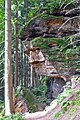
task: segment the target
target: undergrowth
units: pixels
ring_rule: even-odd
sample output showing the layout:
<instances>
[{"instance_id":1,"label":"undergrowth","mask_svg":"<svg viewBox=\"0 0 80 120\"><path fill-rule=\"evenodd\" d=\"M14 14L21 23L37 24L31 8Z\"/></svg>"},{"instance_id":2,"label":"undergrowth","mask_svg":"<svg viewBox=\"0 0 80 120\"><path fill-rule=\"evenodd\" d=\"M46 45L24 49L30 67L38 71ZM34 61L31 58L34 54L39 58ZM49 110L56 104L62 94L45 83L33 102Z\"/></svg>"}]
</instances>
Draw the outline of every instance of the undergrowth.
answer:
<instances>
[{"instance_id":1,"label":"undergrowth","mask_svg":"<svg viewBox=\"0 0 80 120\"><path fill-rule=\"evenodd\" d=\"M73 117L74 119L74 114L75 114L80 105L80 91L79 91L75 93L77 94L76 95L73 100L68 100L62 103L63 102L59 102L61 106L61 110L55 114L53 116L51 120L54 120L52 119L56 120L60 118L62 116L63 116L67 111L70 116L71 120L72 120Z\"/></svg>"}]
</instances>

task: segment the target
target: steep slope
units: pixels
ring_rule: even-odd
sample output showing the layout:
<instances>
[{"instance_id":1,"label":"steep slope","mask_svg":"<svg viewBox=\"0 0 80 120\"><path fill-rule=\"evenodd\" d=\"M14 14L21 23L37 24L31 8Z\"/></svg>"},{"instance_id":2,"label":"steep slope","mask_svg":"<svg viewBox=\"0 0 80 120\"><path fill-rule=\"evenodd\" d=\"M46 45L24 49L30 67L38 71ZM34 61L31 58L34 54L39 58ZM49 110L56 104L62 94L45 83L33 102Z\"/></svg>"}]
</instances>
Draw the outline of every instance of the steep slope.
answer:
<instances>
[{"instance_id":1,"label":"steep slope","mask_svg":"<svg viewBox=\"0 0 80 120\"><path fill-rule=\"evenodd\" d=\"M37 74L41 76L49 76L48 83L47 87L48 86L50 81L51 94L53 96L58 92L59 95L58 88L60 92L64 91L62 89L64 85L62 85L60 89L59 89L61 81L70 82L74 83L74 79L72 82L71 80L74 75L74 77L79 76L80 78L80 56L79 52L80 48L80 8L73 8L67 7L67 8L62 10L58 9L57 11L54 11L52 15L48 14L49 15L44 15L40 17L38 17L31 21L23 32L20 37L23 43L24 47L24 51L29 57L29 61L32 66L33 67L34 67ZM73 91L74 91L71 95L62 102L63 106L67 106L64 108L66 109L64 113L64 111L63 112L61 104L56 105L56 103L54 102L52 103L55 104L55 109L53 104L50 109L48 110L36 113L30 114L29 114L25 116L26 120L63 120L63 119L67 120L67 116L68 114L68 119L71 119L70 114L72 114L68 112L68 105L70 109L72 106L71 100L74 101L77 95L76 90L80 91L80 83L79 85L75 87ZM73 115L74 120L76 120L76 112L80 113L79 112L80 108L79 109L78 105L76 109L74 105L73 107L73 111L75 111L74 117ZM57 118L53 117L55 116L60 116ZM52 83L52 87L51 89L51 85ZM56 84L59 83L59 85ZM64 104L68 103L67 104L67 105ZM60 111L62 110L62 113ZM55 89L55 93L54 91Z\"/></svg>"}]
</instances>

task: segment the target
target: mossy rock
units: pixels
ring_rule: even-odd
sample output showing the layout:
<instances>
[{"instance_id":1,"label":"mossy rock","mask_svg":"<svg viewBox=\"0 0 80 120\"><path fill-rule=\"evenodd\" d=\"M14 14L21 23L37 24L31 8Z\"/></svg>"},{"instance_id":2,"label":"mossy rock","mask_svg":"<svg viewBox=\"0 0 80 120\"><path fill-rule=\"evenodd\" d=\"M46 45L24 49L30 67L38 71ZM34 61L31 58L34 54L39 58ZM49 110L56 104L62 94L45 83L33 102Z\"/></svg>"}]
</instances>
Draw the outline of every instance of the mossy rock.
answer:
<instances>
[{"instance_id":1,"label":"mossy rock","mask_svg":"<svg viewBox=\"0 0 80 120\"><path fill-rule=\"evenodd\" d=\"M28 108L29 106L29 112L35 112L43 109L41 105L37 99L36 99L34 95L30 90L31 89L24 89L26 88L23 89L24 97L28 102L29 104Z\"/></svg>"}]
</instances>

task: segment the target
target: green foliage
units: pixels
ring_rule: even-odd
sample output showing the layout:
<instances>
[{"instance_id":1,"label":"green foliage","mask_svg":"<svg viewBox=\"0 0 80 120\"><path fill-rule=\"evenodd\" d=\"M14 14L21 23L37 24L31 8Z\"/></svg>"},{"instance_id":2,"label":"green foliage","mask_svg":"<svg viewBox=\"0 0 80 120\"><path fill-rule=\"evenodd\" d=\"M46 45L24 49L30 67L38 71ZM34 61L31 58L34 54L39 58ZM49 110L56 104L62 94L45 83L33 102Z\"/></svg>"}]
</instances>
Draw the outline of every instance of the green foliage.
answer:
<instances>
[{"instance_id":1,"label":"green foliage","mask_svg":"<svg viewBox=\"0 0 80 120\"><path fill-rule=\"evenodd\" d=\"M27 19L26 24L25 22L26 14L26 7L25 9L23 0L18 0L16 5L16 0L13 0L12 3L11 9L12 11L12 43L12 47L13 57L12 55L13 61L13 65L15 68L15 59L14 61L15 55L14 56L15 50L15 34L16 36L15 29L15 24L18 23L18 36L20 36L21 26L24 27L25 23L26 25L28 25L31 20L38 16L39 18L39 16L45 19L47 17L48 19L49 15L48 14L44 15L40 13L41 8L44 11L48 11L48 13L53 13L54 10L58 8L62 8L64 6L69 3L74 3L74 0L46 0L46 2L42 2L42 0L29 0L29 3L27 15ZM48 45L51 42L55 42L57 43L59 48L66 58L69 56L76 55L74 54L79 55L80 50L80 46L75 46L76 39L73 39L76 37L72 37L68 38L62 38L64 39L56 38L34 38L36 39L32 40L32 44L41 48L44 52L48 54L50 60L57 60L57 55L56 57L57 51L57 50L52 51L50 52ZM5 17L4 0L0 0L0 70L0 86L2 87L4 72L4 39L4 27ZM41 102L44 102L46 99L45 95L46 91L46 85L43 83L45 83L47 79L46 77L41 80L42 86L39 86L39 88L34 88L33 92ZM33 111L37 111L37 109L31 98L31 95L26 91L28 90L24 89L24 93L26 98L30 104L30 110ZM18 113L9 117L4 117L0 119L4 120L2 119L6 120L13 119L18 120L22 120L21 116L20 118ZM67 59L68 63L70 62L71 66L76 65L77 65L77 68L79 68L80 62L80 60L76 61L73 61L73 59ZM22 88L18 88L16 92L16 96L19 96L21 94L22 90ZM58 98L58 102L59 102L69 94L67 93L65 93L61 96L63 97ZM20 48L21 46L19 41L18 53L19 51L19 61L21 58L21 52ZM4 107L4 103L0 101L0 109L2 110ZM78 103L75 101L74 100L73 105L77 104L80 105L80 100ZM16 11L18 11L18 19L16 19ZM54 53L53 52L55 53L54 57L50 56ZM74 46L71 48L69 48L70 45ZM65 106L69 105L67 104L69 103L65 103ZM20 77L19 75L19 78L21 81ZM49 16L52 17L54 16ZM42 3L42 7L41 5ZM65 59L64 61L66 61ZM17 119L18 118L20 119Z\"/></svg>"},{"instance_id":2,"label":"green foliage","mask_svg":"<svg viewBox=\"0 0 80 120\"><path fill-rule=\"evenodd\" d=\"M80 44L79 41L80 38L79 35L75 35L65 38L64 44L61 46L61 51L65 57L65 60L67 64L69 67L69 68L73 66L73 68L80 69L80 63L79 56L80 46L77 44Z\"/></svg>"},{"instance_id":3,"label":"green foliage","mask_svg":"<svg viewBox=\"0 0 80 120\"><path fill-rule=\"evenodd\" d=\"M80 97L80 91L77 91L77 97Z\"/></svg>"},{"instance_id":4,"label":"green foliage","mask_svg":"<svg viewBox=\"0 0 80 120\"><path fill-rule=\"evenodd\" d=\"M44 77L40 80L40 84L41 83L38 87L34 87L32 90L33 93L40 103L45 103L47 98L46 99L46 95L47 89L46 82L48 79L48 77L46 76Z\"/></svg>"},{"instance_id":5,"label":"green foliage","mask_svg":"<svg viewBox=\"0 0 80 120\"><path fill-rule=\"evenodd\" d=\"M38 37L40 38L36 38L31 41L31 43L33 46L37 46L38 47L45 53L47 53L49 60L53 60L57 61L58 59L57 60L57 55L59 51L60 46L64 43L63 42L64 38L42 38ZM49 42L50 43L53 42L57 43L58 47L55 49L50 50L50 48L48 46Z\"/></svg>"},{"instance_id":6,"label":"green foliage","mask_svg":"<svg viewBox=\"0 0 80 120\"><path fill-rule=\"evenodd\" d=\"M70 114L73 115L75 113L77 109L72 107L70 110Z\"/></svg>"},{"instance_id":7,"label":"green foliage","mask_svg":"<svg viewBox=\"0 0 80 120\"><path fill-rule=\"evenodd\" d=\"M57 119L63 114L61 110L60 112L56 113L53 117L55 119ZM53 120L52 118L51 120Z\"/></svg>"},{"instance_id":8,"label":"green foliage","mask_svg":"<svg viewBox=\"0 0 80 120\"><path fill-rule=\"evenodd\" d=\"M24 118L18 113L14 114L13 114L9 116L1 116L0 114L0 120L24 120Z\"/></svg>"},{"instance_id":9,"label":"green foliage","mask_svg":"<svg viewBox=\"0 0 80 120\"><path fill-rule=\"evenodd\" d=\"M23 86L18 86L15 91L15 96L17 97L22 96L27 100L28 104L29 113L30 112L36 112L38 109L35 103L34 96L32 92L28 89L27 89Z\"/></svg>"},{"instance_id":10,"label":"green foliage","mask_svg":"<svg viewBox=\"0 0 80 120\"><path fill-rule=\"evenodd\" d=\"M72 103L70 102L72 101L68 100L67 101L63 103L61 107L62 107L62 111L64 112L67 111L67 107Z\"/></svg>"},{"instance_id":11,"label":"green foliage","mask_svg":"<svg viewBox=\"0 0 80 120\"><path fill-rule=\"evenodd\" d=\"M74 0L46 0L45 4L42 9L45 10L46 10L50 13L53 13L55 9L56 11L57 7L59 9L63 8L65 5L70 4L74 4Z\"/></svg>"},{"instance_id":12,"label":"green foliage","mask_svg":"<svg viewBox=\"0 0 80 120\"><path fill-rule=\"evenodd\" d=\"M60 47L63 43L64 38L41 38L39 37L34 39L30 42L34 45L32 46L37 46L41 48L41 49L45 49L48 48L48 44L51 42L56 42ZM44 44L43 45L43 43L44 43Z\"/></svg>"},{"instance_id":13,"label":"green foliage","mask_svg":"<svg viewBox=\"0 0 80 120\"><path fill-rule=\"evenodd\" d=\"M22 94L22 87L21 86L17 86L15 90L15 96L18 97Z\"/></svg>"},{"instance_id":14,"label":"green foliage","mask_svg":"<svg viewBox=\"0 0 80 120\"><path fill-rule=\"evenodd\" d=\"M27 89L24 87L22 87L22 92L23 90L24 97L28 102L29 106L28 104L29 112L36 112L38 109L37 105L36 105L34 96L32 92L28 89Z\"/></svg>"},{"instance_id":15,"label":"green foliage","mask_svg":"<svg viewBox=\"0 0 80 120\"><path fill-rule=\"evenodd\" d=\"M57 101L59 103L61 103L61 101L72 93L72 90L70 89L66 89L58 96Z\"/></svg>"},{"instance_id":16,"label":"green foliage","mask_svg":"<svg viewBox=\"0 0 80 120\"><path fill-rule=\"evenodd\" d=\"M42 85L45 85L47 80L48 80L48 77L46 76L40 80Z\"/></svg>"},{"instance_id":17,"label":"green foliage","mask_svg":"<svg viewBox=\"0 0 80 120\"><path fill-rule=\"evenodd\" d=\"M55 114L54 114L53 118L56 119L60 118L62 114L63 115L68 109L68 106L70 106L72 102L73 101L67 100L66 102L62 103L61 108L62 108L61 111L60 111Z\"/></svg>"},{"instance_id":18,"label":"green foliage","mask_svg":"<svg viewBox=\"0 0 80 120\"><path fill-rule=\"evenodd\" d=\"M61 99L59 103L60 103L62 109L60 111L53 115L52 119L50 120L52 120L55 119L53 120L59 119L62 115L63 117L64 113L66 113L67 110L69 114L71 119L72 120L74 119L72 119L73 117L73 116L76 112L80 105L80 90L75 93L77 94L74 94L72 101L71 99L64 102L63 102ZM69 94L66 94L69 96L71 94L71 90L68 91ZM74 92L74 91L73 90L73 92ZM63 91L63 93L64 93L64 92ZM61 96L61 95L60 94L60 96ZM66 95L66 97L67 97L67 96Z\"/></svg>"},{"instance_id":19,"label":"green foliage","mask_svg":"<svg viewBox=\"0 0 80 120\"><path fill-rule=\"evenodd\" d=\"M1 99L0 101L0 110L1 112L4 108L4 103Z\"/></svg>"},{"instance_id":20,"label":"green foliage","mask_svg":"<svg viewBox=\"0 0 80 120\"><path fill-rule=\"evenodd\" d=\"M80 106L80 100L76 99L76 101L75 99L72 103L73 106L77 105L75 106ZM80 97L78 98L80 99Z\"/></svg>"},{"instance_id":21,"label":"green foliage","mask_svg":"<svg viewBox=\"0 0 80 120\"><path fill-rule=\"evenodd\" d=\"M80 46L76 46L78 45L78 40L75 40L80 38L76 36L69 36L71 37L57 38L39 38L41 37L36 38L31 41L32 45L35 46L39 47L44 53L47 53L48 57L49 60L57 62L58 61L59 61L58 53L61 52L62 56L62 57L61 61L65 64L64 65L63 67L67 67L68 69L74 67L72 68L80 69L80 64L79 66L80 62L79 57ZM56 42L58 46L57 47L56 49L50 49L48 46L49 42L50 43L52 42Z\"/></svg>"},{"instance_id":22,"label":"green foliage","mask_svg":"<svg viewBox=\"0 0 80 120\"><path fill-rule=\"evenodd\" d=\"M47 91L47 86L45 85L40 85L38 88L34 87L36 88L32 88L34 89L32 90L37 99L42 103L45 103L46 101L46 96L45 95Z\"/></svg>"},{"instance_id":23,"label":"green foliage","mask_svg":"<svg viewBox=\"0 0 80 120\"><path fill-rule=\"evenodd\" d=\"M0 120L1 120L2 117L3 119L4 113L4 102L0 100Z\"/></svg>"},{"instance_id":24,"label":"green foliage","mask_svg":"<svg viewBox=\"0 0 80 120\"><path fill-rule=\"evenodd\" d=\"M4 9L5 11L4 6L4 0L0 0L0 43L4 41L4 25L5 17L4 16L5 12Z\"/></svg>"},{"instance_id":25,"label":"green foliage","mask_svg":"<svg viewBox=\"0 0 80 120\"><path fill-rule=\"evenodd\" d=\"M3 91L4 85L4 42L5 34L4 30L5 24L4 26L5 19L5 15L4 17L5 13L4 4L4 0L0 0L0 89L2 89ZM2 99L2 96L0 96L0 99ZM1 104L1 103L0 102L0 104Z\"/></svg>"}]
</instances>

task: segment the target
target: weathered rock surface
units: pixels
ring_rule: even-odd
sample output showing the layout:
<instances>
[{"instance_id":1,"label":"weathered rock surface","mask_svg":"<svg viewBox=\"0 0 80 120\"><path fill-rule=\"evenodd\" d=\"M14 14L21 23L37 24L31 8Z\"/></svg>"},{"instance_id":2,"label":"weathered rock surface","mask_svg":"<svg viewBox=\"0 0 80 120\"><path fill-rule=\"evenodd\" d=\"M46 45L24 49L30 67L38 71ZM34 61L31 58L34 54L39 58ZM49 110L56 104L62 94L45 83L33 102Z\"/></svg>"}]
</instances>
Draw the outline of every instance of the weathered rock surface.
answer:
<instances>
[{"instance_id":1,"label":"weathered rock surface","mask_svg":"<svg viewBox=\"0 0 80 120\"><path fill-rule=\"evenodd\" d=\"M44 76L48 76L50 78L49 82L51 79L50 87L53 93L52 94L50 90L49 95L51 94L50 98L55 96L55 99L62 90L63 92L63 86L65 85L65 81L70 81L74 73L75 75L76 69L77 68L73 68L73 66L68 69L64 64L62 60L62 54L59 50L59 48L56 42L54 44L54 41L49 43L47 46L50 48L50 53L52 50L52 56L54 56L54 52L53 50L57 48L58 52L57 53L57 57L58 61L54 62L56 61L50 62L47 58L47 53L43 53L41 49L38 46L34 47L35 46L30 47L30 45L29 41L35 38L55 38L62 38L66 36L68 36L67 37L72 35L78 34L78 39L75 45L80 45L79 38L80 34L77 33L79 33L80 31L80 16L79 14L80 10L79 8L69 9L71 8L66 9L67 7L66 8L60 11L60 10L55 11L53 14L53 15L57 15L57 17L53 16L54 17L42 18L36 18L29 23L27 27L27 28L24 29L23 32L20 37L23 43L24 47L24 51L29 57L29 61L33 67L34 67L37 74ZM78 55L74 56L71 56L71 59L79 59L80 56ZM51 82L52 84L52 89L51 86ZM58 81L59 79L59 82L56 82ZM67 46L70 47L72 46ZM61 87L60 85L61 83ZM57 87L57 91L56 89ZM43 43L44 45L44 42ZM59 86L58 84L59 83Z\"/></svg>"},{"instance_id":2,"label":"weathered rock surface","mask_svg":"<svg viewBox=\"0 0 80 120\"><path fill-rule=\"evenodd\" d=\"M79 8L66 8L69 6L65 6L67 7L63 10L58 10L52 15L59 15L59 17L55 17L41 18L37 18L30 22L25 30L23 30L23 33L21 35L21 39L23 42L24 46L25 50L24 48L25 53L29 55L29 60L33 67L36 68L36 72L41 75L45 75L53 77L59 77L63 76L65 79L64 75L65 76L68 78L69 78L69 74L71 74L75 73L75 68L73 72L72 68L69 70L68 71L62 62L53 62L53 66L48 60L46 60L45 56L40 49L40 48L35 47L29 48L28 43L29 45L28 41L32 40L32 39L37 37L48 38L61 38L65 36L70 36L76 34L80 32L80 23ZM55 43L49 43L48 46L53 49L57 47L57 44ZM61 53L59 53L58 56L59 61L62 61ZM74 16L70 17L68 16L72 14ZM80 43L78 42L77 42L79 46ZM52 53L54 57L53 50L52 52ZM62 15L64 16L61 16ZM51 49L50 50L51 52Z\"/></svg>"},{"instance_id":3,"label":"weathered rock surface","mask_svg":"<svg viewBox=\"0 0 80 120\"><path fill-rule=\"evenodd\" d=\"M71 18L67 17L55 18L56 17L52 18L48 18L44 19L40 18L37 18L28 25L28 26L23 32L21 36L21 40L26 40L24 39L29 40L30 40L36 37L46 37L44 38L51 37L62 37L72 35L78 33L80 31L79 26L80 28L80 16L75 16Z\"/></svg>"}]
</instances>

